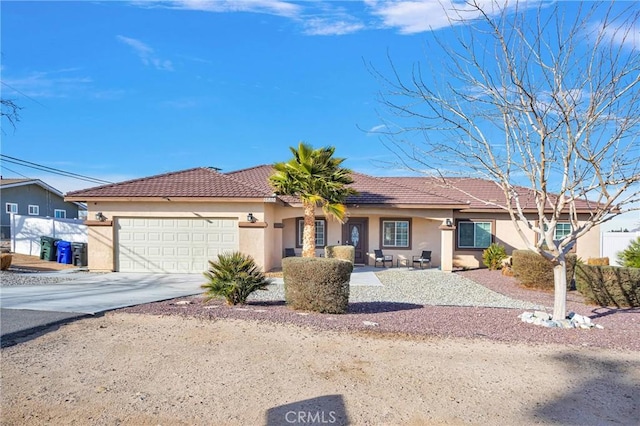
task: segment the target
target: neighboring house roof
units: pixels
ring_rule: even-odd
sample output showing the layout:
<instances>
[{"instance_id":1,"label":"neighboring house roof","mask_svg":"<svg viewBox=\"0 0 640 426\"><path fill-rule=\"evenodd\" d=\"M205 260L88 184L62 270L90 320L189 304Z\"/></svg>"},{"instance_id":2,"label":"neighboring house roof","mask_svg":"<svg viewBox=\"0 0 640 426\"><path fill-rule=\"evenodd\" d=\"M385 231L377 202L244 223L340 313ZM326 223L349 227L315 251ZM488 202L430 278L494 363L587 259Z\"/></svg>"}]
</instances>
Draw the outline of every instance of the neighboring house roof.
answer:
<instances>
[{"instance_id":1,"label":"neighboring house roof","mask_svg":"<svg viewBox=\"0 0 640 426\"><path fill-rule=\"evenodd\" d=\"M62 199L64 199L64 194L60 191L47 184L39 179L10 179L2 178L0 181L0 190L18 187L22 186L35 185L39 186L48 191L57 195ZM86 210L86 206L82 203L74 202L81 210Z\"/></svg>"},{"instance_id":2,"label":"neighboring house roof","mask_svg":"<svg viewBox=\"0 0 640 426\"><path fill-rule=\"evenodd\" d=\"M174 172L71 192L67 194L67 199L76 201L93 199L134 198L134 197L155 198L236 198L261 199L274 197L274 192L267 179L273 172L272 165L260 165L254 167L226 173L221 173L215 169L203 167ZM443 184L442 178L428 177L376 177L360 173L352 172L353 181L352 187L359 193L346 199L348 205L423 206L434 208L450 208L470 210L496 210L500 208L492 203L500 203L504 198L502 191L493 181L471 178L445 178L449 185ZM532 192L520 187L521 201L524 209L534 209L535 205ZM286 196L277 196L283 203L296 205L300 203L298 197ZM585 202L579 202L578 209L589 210L589 205Z\"/></svg>"}]
</instances>

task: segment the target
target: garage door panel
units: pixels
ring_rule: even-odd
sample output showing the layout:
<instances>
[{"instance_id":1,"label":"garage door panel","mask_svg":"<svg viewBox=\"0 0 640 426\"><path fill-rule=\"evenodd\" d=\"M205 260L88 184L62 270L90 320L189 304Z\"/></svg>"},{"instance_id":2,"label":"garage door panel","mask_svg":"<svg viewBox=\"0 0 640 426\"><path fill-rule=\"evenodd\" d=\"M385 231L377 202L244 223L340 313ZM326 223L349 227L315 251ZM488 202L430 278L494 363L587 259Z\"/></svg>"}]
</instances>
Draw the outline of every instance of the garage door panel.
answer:
<instances>
[{"instance_id":1,"label":"garage door panel","mask_svg":"<svg viewBox=\"0 0 640 426\"><path fill-rule=\"evenodd\" d=\"M202 218L195 219L159 218L118 218L117 253L117 267L119 271L128 272L200 273L208 269L208 261L216 257L223 252L238 250L238 232L236 219Z\"/></svg>"}]
</instances>

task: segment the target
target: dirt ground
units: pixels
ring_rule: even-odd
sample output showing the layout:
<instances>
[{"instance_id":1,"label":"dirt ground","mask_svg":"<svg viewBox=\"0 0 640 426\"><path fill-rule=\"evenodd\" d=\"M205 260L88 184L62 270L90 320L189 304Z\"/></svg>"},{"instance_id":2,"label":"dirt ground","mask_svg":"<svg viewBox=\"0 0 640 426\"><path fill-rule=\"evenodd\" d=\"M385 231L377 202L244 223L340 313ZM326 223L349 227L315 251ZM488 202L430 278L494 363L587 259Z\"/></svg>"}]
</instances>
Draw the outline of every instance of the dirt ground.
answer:
<instances>
[{"instance_id":1,"label":"dirt ground","mask_svg":"<svg viewBox=\"0 0 640 426\"><path fill-rule=\"evenodd\" d=\"M324 331L291 325L229 319L212 321L190 318L133 314L120 311L62 326L59 330L2 350L2 425L64 424L69 425L115 424L140 425L275 425L302 424L411 425L436 424L577 424L582 425L635 424L640 416L640 358L637 352L591 348L583 350L559 345L529 345L469 339L453 339Z\"/></svg>"},{"instance_id":2,"label":"dirt ground","mask_svg":"<svg viewBox=\"0 0 640 426\"><path fill-rule=\"evenodd\" d=\"M12 253L12 261L10 269L28 272L42 272L57 271L69 269L75 269L79 267L72 264L64 264L51 261L42 260L37 256L30 256L22 254Z\"/></svg>"}]
</instances>

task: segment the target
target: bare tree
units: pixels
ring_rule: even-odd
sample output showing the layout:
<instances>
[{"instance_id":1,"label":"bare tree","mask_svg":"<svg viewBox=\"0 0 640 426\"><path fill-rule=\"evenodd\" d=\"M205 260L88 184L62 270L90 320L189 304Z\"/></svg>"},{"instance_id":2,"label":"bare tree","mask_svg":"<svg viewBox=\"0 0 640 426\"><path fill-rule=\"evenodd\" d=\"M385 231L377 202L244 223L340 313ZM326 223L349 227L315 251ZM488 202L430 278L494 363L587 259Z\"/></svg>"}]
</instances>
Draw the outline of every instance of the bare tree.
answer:
<instances>
[{"instance_id":1,"label":"bare tree","mask_svg":"<svg viewBox=\"0 0 640 426\"><path fill-rule=\"evenodd\" d=\"M640 64L638 28L640 5L634 2L622 4L560 2L548 3L488 1L473 0L448 11L453 37L432 31L433 43L426 52L441 52L442 56L428 56L404 75L397 63L390 59L390 71L372 70L384 86L380 100L392 114L384 131L402 163L416 170L435 169L441 176L455 171L492 180L502 189L504 201L492 204L506 211L527 248L539 253L554 263L555 298L553 320L566 318L566 280L565 257L577 240L595 226L617 215L637 208L640 197ZM526 213L517 186L528 188L535 201L535 213ZM572 232L558 240L554 239L556 224L569 218ZM579 220L577 205L586 201L590 211L587 220ZM439 63L433 58L447 58Z\"/></svg>"},{"instance_id":2,"label":"bare tree","mask_svg":"<svg viewBox=\"0 0 640 426\"><path fill-rule=\"evenodd\" d=\"M5 118L9 123L15 130L16 122L20 121L19 114L20 107L13 101L9 99L0 99L0 117ZM2 133L5 133L3 128Z\"/></svg>"}]
</instances>

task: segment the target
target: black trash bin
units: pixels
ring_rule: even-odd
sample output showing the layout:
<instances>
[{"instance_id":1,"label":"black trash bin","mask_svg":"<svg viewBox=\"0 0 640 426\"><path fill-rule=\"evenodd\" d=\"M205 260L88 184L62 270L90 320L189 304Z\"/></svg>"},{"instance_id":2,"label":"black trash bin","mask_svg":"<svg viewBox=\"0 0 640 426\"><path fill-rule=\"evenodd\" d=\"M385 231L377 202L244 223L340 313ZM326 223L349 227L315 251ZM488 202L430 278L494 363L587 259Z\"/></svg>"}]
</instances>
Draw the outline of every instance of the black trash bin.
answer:
<instances>
[{"instance_id":1,"label":"black trash bin","mask_svg":"<svg viewBox=\"0 0 640 426\"><path fill-rule=\"evenodd\" d=\"M56 243L60 240L54 238L45 236L41 236L40 243L41 244L40 259L50 261L57 261L57 254Z\"/></svg>"},{"instance_id":2,"label":"black trash bin","mask_svg":"<svg viewBox=\"0 0 640 426\"><path fill-rule=\"evenodd\" d=\"M87 244L80 242L72 242L72 248L73 264L76 266L88 266L87 248Z\"/></svg>"},{"instance_id":3,"label":"black trash bin","mask_svg":"<svg viewBox=\"0 0 640 426\"><path fill-rule=\"evenodd\" d=\"M65 241L56 241L57 251L57 262L64 264L72 264L72 251L71 242Z\"/></svg>"}]
</instances>

